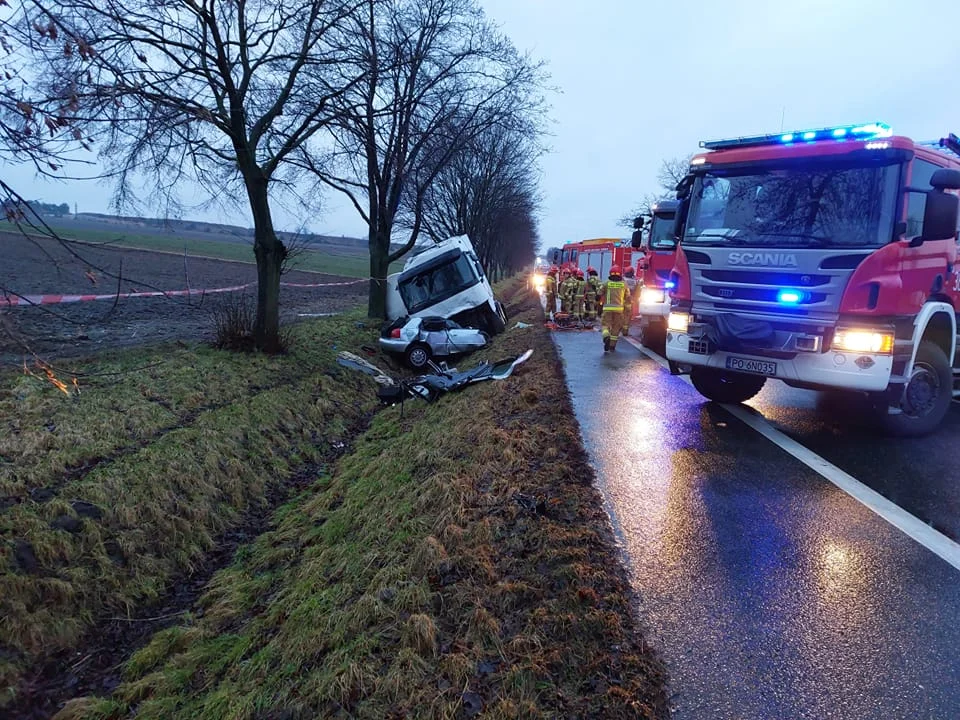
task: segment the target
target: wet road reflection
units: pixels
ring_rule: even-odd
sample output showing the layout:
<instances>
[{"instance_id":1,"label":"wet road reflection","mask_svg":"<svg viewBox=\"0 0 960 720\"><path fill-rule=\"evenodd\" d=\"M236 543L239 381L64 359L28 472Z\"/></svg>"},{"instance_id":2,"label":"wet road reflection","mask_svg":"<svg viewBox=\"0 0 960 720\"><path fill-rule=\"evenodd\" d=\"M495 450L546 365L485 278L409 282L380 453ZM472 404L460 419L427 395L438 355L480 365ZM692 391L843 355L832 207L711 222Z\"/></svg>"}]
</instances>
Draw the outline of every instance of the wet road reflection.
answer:
<instances>
[{"instance_id":1,"label":"wet road reflection","mask_svg":"<svg viewBox=\"0 0 960 720\"><path fill-rule=\"evenodd\" d=\"M748 404L756 409L773 425L955 541L960 541L960 456L956 450L960 437L960 405L955 403L942 427L933 435L922 438L892 438L884 435L878 428L865 396L853 393L808 391L793 389L779 382L768 382L763 391Z\"/></svg>"},{"instance_id":2,"label":"wet road reflection","mask_svg":"<svg viewBox=\"0 0 960 720\"><path fill-rule=\"evenodd\" d=\"M844 718L951 717L960 703L960 666L955 649L960 639L960 575L806 468L629 346L620 345L616 354L604 356L595 333L565 333L557 336L577 417L640 598L640 613L671 669L676 718ZM812 394L804 411L831 415L830 404ZM841 428L820 426L816 433L842 432Z\"/></svg>"}]
</instances>

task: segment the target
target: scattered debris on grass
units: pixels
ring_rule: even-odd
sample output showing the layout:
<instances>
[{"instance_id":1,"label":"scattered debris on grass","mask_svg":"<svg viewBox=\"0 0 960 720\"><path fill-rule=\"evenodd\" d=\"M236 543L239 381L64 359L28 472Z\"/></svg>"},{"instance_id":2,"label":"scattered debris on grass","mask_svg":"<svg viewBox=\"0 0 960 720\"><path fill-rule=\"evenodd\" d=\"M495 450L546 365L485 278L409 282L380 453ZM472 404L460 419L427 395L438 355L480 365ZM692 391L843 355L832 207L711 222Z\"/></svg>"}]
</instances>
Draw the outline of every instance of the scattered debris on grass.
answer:
<instances>
[{"instance_id":1,"label":"scattered debris on grass","mask_svg":"<svg viewBox=\"0 0 960 720\"><path fill-rule=\"evenodd\" d=\"M364 373L374 378L378 385L377 397L386 404L394 404L408 398L421 398L430 402L436 400L441 394L458 390L469 385L490 380L504 380L511 376L515 369L530 358L533 351L529 349L520 355L493 362L483 360L475 367L462 372L454 368L448 368L445 363L439 365L429 362L432 373L406 378L396 379L388 375L371 363L349 352L338 353L337 363L341 365Z\"/></svg>"}]
</instances>

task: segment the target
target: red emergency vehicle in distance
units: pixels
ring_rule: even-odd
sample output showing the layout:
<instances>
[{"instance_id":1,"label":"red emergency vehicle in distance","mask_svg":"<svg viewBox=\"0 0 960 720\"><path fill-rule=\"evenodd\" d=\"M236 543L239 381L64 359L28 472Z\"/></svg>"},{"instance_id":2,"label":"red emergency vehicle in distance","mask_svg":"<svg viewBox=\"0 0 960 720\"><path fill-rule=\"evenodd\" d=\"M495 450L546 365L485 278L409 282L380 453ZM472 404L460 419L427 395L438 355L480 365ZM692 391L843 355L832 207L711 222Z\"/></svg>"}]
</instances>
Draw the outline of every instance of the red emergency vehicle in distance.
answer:
<instances>
[{"instance_id":1,"label":"red emergency vehicle in distance","mask_svg":"<svg viewBox=\"0 0 960 720\"><path fill-rule=\"evenodd\" d=\"M677 249L675 230L675 216L678 202L666 199L651 206L651 220L646 230L643 229L644 218L640 217L635 220L632 247L639 251L636 269L639 291L635 300L635 315L642 330L642 344L663 353L665 349L666 324L670 309L669 285L671 272L674 266Z\"/></svg>"},{"instance_id":2,"label":"red emergency vehicle in distance","mask_svg":"<svg viewBox=\"0 0 960 720\"><path fill-rule=\"evenodd\" d=\"M667 357L674 373L688 373L702 395L721 402L741 402L757 394L768 378L778 378L795 387L814 389L837 388L865 392L871 395L888 431L915 436L933 431L947 414L960 375L957 331L960 283L957 261L960 220L960 139L953 135L927 144L895 135L885 123L871 123L701 143L707 152L692 159L690 175L678 187L680 250L671 276L673 304L668 320Z\"/></svg>"},{"instance_id":3,"label":"red emergency vehicle in distance","mask_svg":"<svg viewBox=\"0 0 960 720\"><path fill-rule=\"evenodd\" d=\"M606 280L611 267L615 265L625 267L631 264L632 252L629 242L618 238L597 238L568 243L561 248L559 254L559 262L553 261L560 266L574 266L586 273L589 267L595 267L601 280Z\"/></svg>"}]
</instances>

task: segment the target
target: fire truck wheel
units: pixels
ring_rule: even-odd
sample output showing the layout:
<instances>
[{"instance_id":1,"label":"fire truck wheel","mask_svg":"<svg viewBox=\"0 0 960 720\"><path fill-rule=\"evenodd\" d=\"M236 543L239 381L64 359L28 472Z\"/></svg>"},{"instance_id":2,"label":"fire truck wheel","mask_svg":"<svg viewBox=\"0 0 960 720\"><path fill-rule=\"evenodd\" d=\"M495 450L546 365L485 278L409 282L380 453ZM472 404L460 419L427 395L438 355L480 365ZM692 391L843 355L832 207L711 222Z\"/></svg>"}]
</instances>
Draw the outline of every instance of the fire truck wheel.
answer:
<instances>
[{"instance_id":1,"label":"fire truck wheel","mask_svg":"<svg viewBox=\"0 0 960 720\"><path fill-rule=\"evenodd\" d=\"M930 341L922 341L919 345L913 371L903 393L901 400L901 413L894 415L886 413L882 417L888 433L899 436L918 436L928 434L937 428L949 409L952 397L953 377L951 366L944 351L936 344Z\"/></svg>"},{"instance_id":2,"label":"fire truck wheel","mask_svg":"<svg viewBox=\"0 0 960 720\"><path fill-rule=\"evenodd\" d=\"M695 388L704 396L711 400L721 403L741 403L755 396L765 384L765 377L732 372L699 366L694 366L691 371L690 378Z\"/></svg>"},{"instance_id":3,"label":"fire truck wheel","mask_svg":"<svg viewBox=\"0 0 960 720\"><path fill-rule=\"evenodd\" d=\"M642 345L662 355L665 355L666 333L666 328L664 324L660 322L653 322L643 328L641 342Z\"/></svg>"},{"instance_id":4,"label":"fire truck wheel","mask_svg":"<svg viewBox=\"0 0 960 720\"><path fill-rule=\"evenodd\" d=\"M423 343L415 342L408 347L405 354L406 361L409 366L415 370L419 370L425 368L432 355L430 347Z\"/></svg>"}]
</instances>

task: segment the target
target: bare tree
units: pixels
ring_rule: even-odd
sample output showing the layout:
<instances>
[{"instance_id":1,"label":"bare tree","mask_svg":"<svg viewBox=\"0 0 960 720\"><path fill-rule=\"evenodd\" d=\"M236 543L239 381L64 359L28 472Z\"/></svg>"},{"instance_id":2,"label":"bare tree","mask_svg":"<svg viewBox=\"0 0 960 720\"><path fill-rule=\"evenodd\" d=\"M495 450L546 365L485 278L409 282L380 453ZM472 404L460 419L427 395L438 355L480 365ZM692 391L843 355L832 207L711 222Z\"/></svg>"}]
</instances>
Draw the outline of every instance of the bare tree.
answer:
<instances>
[{"instance_id":1,"label":"bare tree","mask_svg":"<svg viewBox=\"0 0 960 720\"><path fill-rule=\"evenodd\" d=\"M658 192L648 193L644 195L634 210L619 219L618 224L628 227L633 227L634 219L638 217L651 215L651 209L656 203L675 197L676 186L689 173L690 161L693 156L688 156L671 158L663 160L657 174Z\"/></svg>"},{"instance_id":2,"label":"bare tree","mask_svg":"<svg viewBox=\"0 0 960 720\"><path fill-rule=\"evenodd\" d=\"M133 199L132 182L144 178L155 190L155 196L169 201L199 186L215 199L243 192L253 219L258 281L255 346L266 351L279 350L279 288L281 268L288 251L274 229L270 197L292 188L295 181L286 165L293 155L329 124L333 100L359 78L343 78L344 86L329 86L325 69L342 61L341 49L331 42L338 28L364 0L39 0L23 0L21 32L34 25L54 28L60 42L52 49L49 43L32 43L44 94L36 96L35 107L48 112L55 109L69 117L71 124L105 141L102 157L117 183L117 204Z\"/></svg>"},{"instance_id":3,"label":"bare tree","mask_svg":"<svg viewBox=\"0 0 960 720\"><path fill-rule=\"evenodd\" d=\"M541 105L542 67L518 53L508 39L486 20L476 0L366 0L366 16L354 15L342 38L348 60L339 66L333 84L343 84L356 75L365 79L334 99L336 126L329 152L323 157L301 152L303 164L317 174L320 182L345 194L368 226L371 277L368 310L371 317L386 316L386 276L389 264L411 250L421 233L423 195L457 151L487 127L508 121L517 108ZM404 202L409 203L409 234L399 248L391 252L391 238Z\"/></svg>"},{"instance_id":4,"label":"bare tree","mask_svg":"<svg viewBox=\"0 0 960 720\"><path fill-rule=\"evenodd\" d=\"M539 201L537 160L542 152L535 125L519 118L509 126L494 125L488 128L460 149L440 172L423 196L421 218L424 232L435 240L462 234L469 236L487 273L495 278L514 272L533 261L538 238L536 212ZM412 219L408 213L403 220L409 225Z\"/></svg>"}]
</instances>

